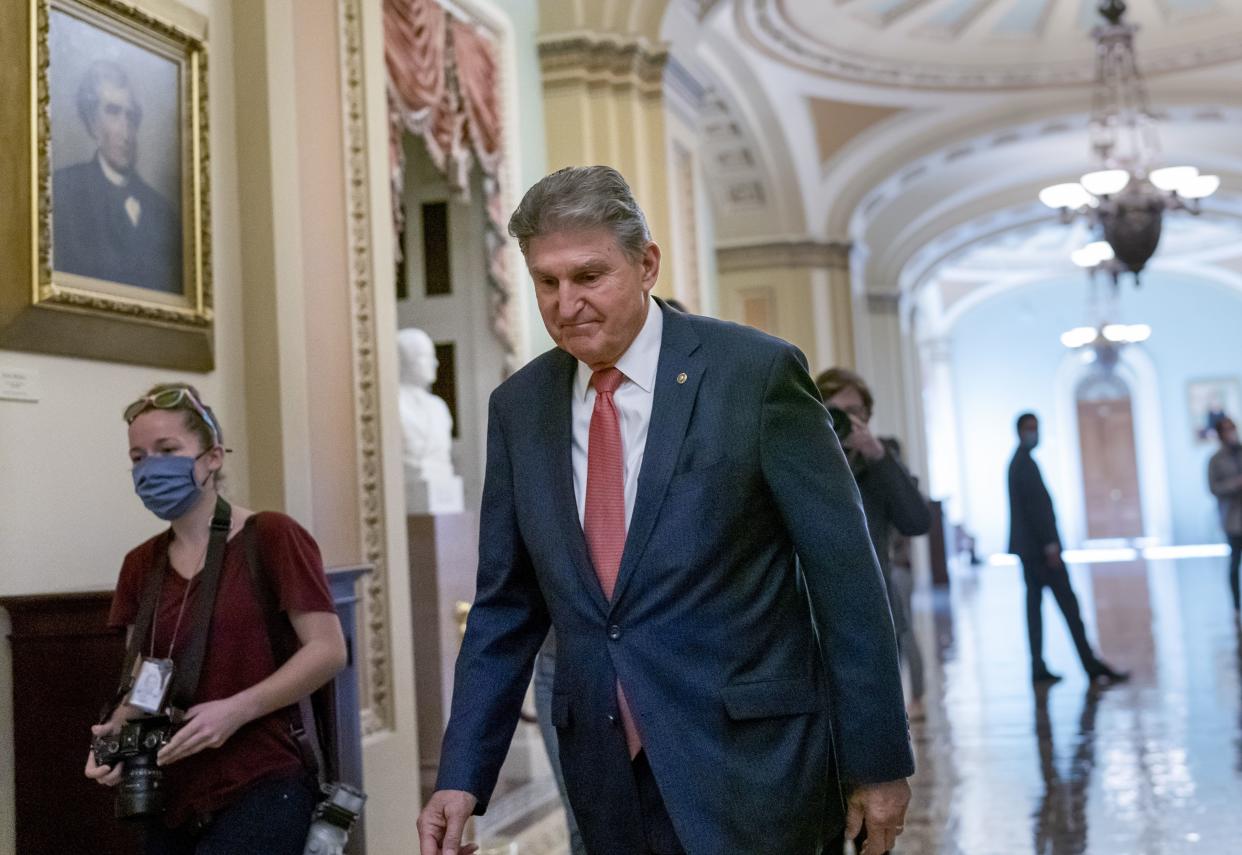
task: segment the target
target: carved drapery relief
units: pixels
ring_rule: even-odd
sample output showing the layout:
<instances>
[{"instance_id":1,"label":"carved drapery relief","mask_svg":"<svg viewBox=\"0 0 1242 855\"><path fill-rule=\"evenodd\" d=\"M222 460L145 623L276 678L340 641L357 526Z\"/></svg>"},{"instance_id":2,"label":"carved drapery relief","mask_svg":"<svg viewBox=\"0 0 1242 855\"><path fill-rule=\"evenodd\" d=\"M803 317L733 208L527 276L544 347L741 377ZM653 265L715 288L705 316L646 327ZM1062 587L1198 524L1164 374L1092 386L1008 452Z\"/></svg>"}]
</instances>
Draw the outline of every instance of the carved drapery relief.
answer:
<instances>
[{"instance_id":1,"label":"carved drapery relief","mask_svg":"<svg viewBox=\"0 0 1242 855\"><path fill-rule=\"evenodd\" d=\"M468 193L472 167L477 163L482 174L487 217L486 244L490 290L490 325L506 354L506 374L518 368L512 277L506 251L507 229L503 182L505 172L499 66L494 43L479 27L455 18L433 0L384 0L385 61L388 75L390 180L392 184L394 226L399 234L401 226L400 200L404 191L404 133L410 133L423 140L433 163L459 193Z\"/></svg>"},{"instance_id":2,"label":"carved drapery relief","mask_svg":"<svg viewBox=\"0 0 1242 855\"><path fill-rule=\"evenodd\" d=\"M362 719L365 736L394 726L387 552L376 348L375 306L368 169L360 5L363 0L338 0L340 57L345 126L349 280L354 366L355 409L360 507L361 537L366 561L376 569L365 577L362 616L366 665L361 669L363 702Z\"/></svg>"}]
</instances>

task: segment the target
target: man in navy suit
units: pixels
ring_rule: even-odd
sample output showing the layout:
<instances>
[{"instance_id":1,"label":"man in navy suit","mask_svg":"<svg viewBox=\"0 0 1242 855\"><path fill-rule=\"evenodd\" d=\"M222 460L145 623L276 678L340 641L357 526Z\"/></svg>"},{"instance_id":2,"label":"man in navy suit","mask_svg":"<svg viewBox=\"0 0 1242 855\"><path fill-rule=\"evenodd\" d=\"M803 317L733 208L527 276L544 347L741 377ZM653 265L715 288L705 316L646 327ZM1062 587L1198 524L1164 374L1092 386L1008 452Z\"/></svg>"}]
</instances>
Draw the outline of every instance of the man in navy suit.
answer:
<instances>
[{"instance_id":1,"label":"man in navy suit","mask_svg":"<svg viewBox=\"0 0 1242 855\"><path fill-rule=\"evenodd\" d=\"M1010 552L1017 555L1022 563L1025 585L1029 649L1031 658L1031 680L1038 685L1058 682L1062 677L1048 669L1043 658L1042 607L1043 589L1049 588L1062 612L1083 667L1089 679L1104 684L1123 682L1129 678L1129 673L1116 670L1098 658L1088 642L1077 598L1061 555L1062 547L1052 500L1032 453L1039 442L1039 422L1034 413L1019 415L1016 424L1020 444L1011 460L1008 472L1008 487L1011 517Z\"/></svg>"},{"instance_id":2,"label":"man in navy suit","mask_svg":"<svg viewBox=\"0 0 1242 855\"><path fill-rule=\"evenodd\" d=\"M561 169L530 189L508 225L524 253L544 323L557 345L502 384L491 396L477 591L456 669L454 694L436 789L418 820L422 855L467 855L460 836L467 817L485 810L514 730L535 656L551 624L558 646L552 705L567 793L591 855L719 855L725 853L804 855L865 828L870 855L886 851L901 831L913 768L891 617L853 478L801 354L790 344L744 327L675 312L648 295L659 276L660 252L623 177L608 167Z\"/></svg>"},{"instance_id":3,"label":"man in navy suit","mask_svg":"<svg viewBox=\"0 0 1242 855\"><path fill-rule=\"evenodd\" d=\"M110 61L97 61L90 66L77 93L78 114L98 148L91 160L56 170L53 180L53 223L54 269L61 271L171 293L183 293L180 219L174 207L137 174L137 133L143 115L124 69Z\"/></svg>"}]
</instances>

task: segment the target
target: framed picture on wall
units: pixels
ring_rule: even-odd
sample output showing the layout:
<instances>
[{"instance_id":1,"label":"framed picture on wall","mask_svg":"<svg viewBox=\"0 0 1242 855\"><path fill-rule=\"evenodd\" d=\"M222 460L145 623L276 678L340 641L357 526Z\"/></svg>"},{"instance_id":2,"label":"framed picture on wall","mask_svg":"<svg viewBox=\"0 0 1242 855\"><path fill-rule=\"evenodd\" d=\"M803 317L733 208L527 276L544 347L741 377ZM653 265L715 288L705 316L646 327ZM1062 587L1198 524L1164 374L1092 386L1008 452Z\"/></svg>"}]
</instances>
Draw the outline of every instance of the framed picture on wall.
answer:
<instances>
[{"instance_id":1,"label":"framed picture on wall","mask_svg":"<svg viewBox=\"0 0 1242 855\"><path fill-rule=\"evenodd\" d=\"M1217 421L1226 416L1236 421L1242 417L1242 386L1237 378L1194 379L1188 383L1188 395L1190 419L1196 442L1208 442L1216 440L1214 431Z\"/></svg>"},{"instance_id":2,"label":"framed picture on wall","mask_svg":"<svg viewBox=\"0 0 1242 855\"><path fill-rule=\"evenodd\" d=\"M0 347L200 371L213 368L205 20L172 0L146 0L139 6L115 0L10 0L0 8L0 55L9 58L0 69L1 186L10 202L0 209L0 235L7 252L0 260Z\"/></svg>"}]
</instances>

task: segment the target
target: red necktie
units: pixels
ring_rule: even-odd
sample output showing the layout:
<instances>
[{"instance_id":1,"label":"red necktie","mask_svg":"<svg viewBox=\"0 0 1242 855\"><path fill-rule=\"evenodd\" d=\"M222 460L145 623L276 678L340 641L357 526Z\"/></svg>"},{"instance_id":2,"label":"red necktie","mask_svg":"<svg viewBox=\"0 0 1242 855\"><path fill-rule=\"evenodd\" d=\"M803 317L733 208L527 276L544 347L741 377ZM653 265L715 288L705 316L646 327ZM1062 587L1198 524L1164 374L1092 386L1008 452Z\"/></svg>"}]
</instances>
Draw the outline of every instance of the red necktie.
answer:
<instances>
[{"instance_id":1,"label":"red necktie","mask_svg":"<svg viewBox=\"0 0 1242 855\"><path fill-rule=\"evenodd\" d=\"M595 372L592 377L596 397L589 430L586 496L584 518L584 532L592 562L605 597L611 601L626 540L626 524L624 458L619 415L612 395L626 378L617 368L613 367ZM622 688L617 682L617 696L627 744L631 757L636 756L641 747L641 741Z\"/></svg>"}]
</instances>

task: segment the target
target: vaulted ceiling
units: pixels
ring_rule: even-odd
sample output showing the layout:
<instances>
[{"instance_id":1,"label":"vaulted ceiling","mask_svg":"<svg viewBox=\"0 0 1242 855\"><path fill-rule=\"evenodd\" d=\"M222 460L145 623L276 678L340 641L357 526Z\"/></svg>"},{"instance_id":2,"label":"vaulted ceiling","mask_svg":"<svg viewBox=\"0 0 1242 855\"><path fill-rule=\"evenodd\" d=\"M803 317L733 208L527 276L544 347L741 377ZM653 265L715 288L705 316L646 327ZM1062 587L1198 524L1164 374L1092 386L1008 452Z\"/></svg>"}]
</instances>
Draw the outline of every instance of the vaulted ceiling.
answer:
<instances>
[{"instance_id":1,"label":"vaulted ceiling","mask_svg":"<svg viewBox=\"0 0 1242 855\"><path fill-rule=\"evenodd\" d=\"M745 177L746 193L717 193L717 233L724 246L783 239L850 240L858 251L857 285L886 293L916 287L937 264L970 245L1055 216L1034 200L1041 185L1073 179L1092 168L1087 125L1098 0L670 0L660 36L670 44L671 57L705 81L736 145L749 150L744 170L711 174L719 188ZM1167 162L1188 162L1222 175L1224 186L1208 206L1229 217L1242 217L1242 152L1232 143L1242 131L1242 0L1130 0L1127 18L1141 26L1136 40L1139 63L1148 80Z\"/></svg>"},{"instance_id":2,"label":"vaulted ceiling","mask_svg":"<svg viewBox=\"0 0 1242 855\"><path fill-rule=\"evenodd\" d=\"M1102 21L1096 10L1100 0L737 0L730 5L746 41L778 62L828 78L883 86L937 90L992 90L1089 82L1093 52L1088 33ZM1232 0L1130 0L1126 19L1140 26L1139 43L1145 67L1150 74L1199 67L1212 63L1242 58L1242 4Z\"/></svg>"}]
</instances>

